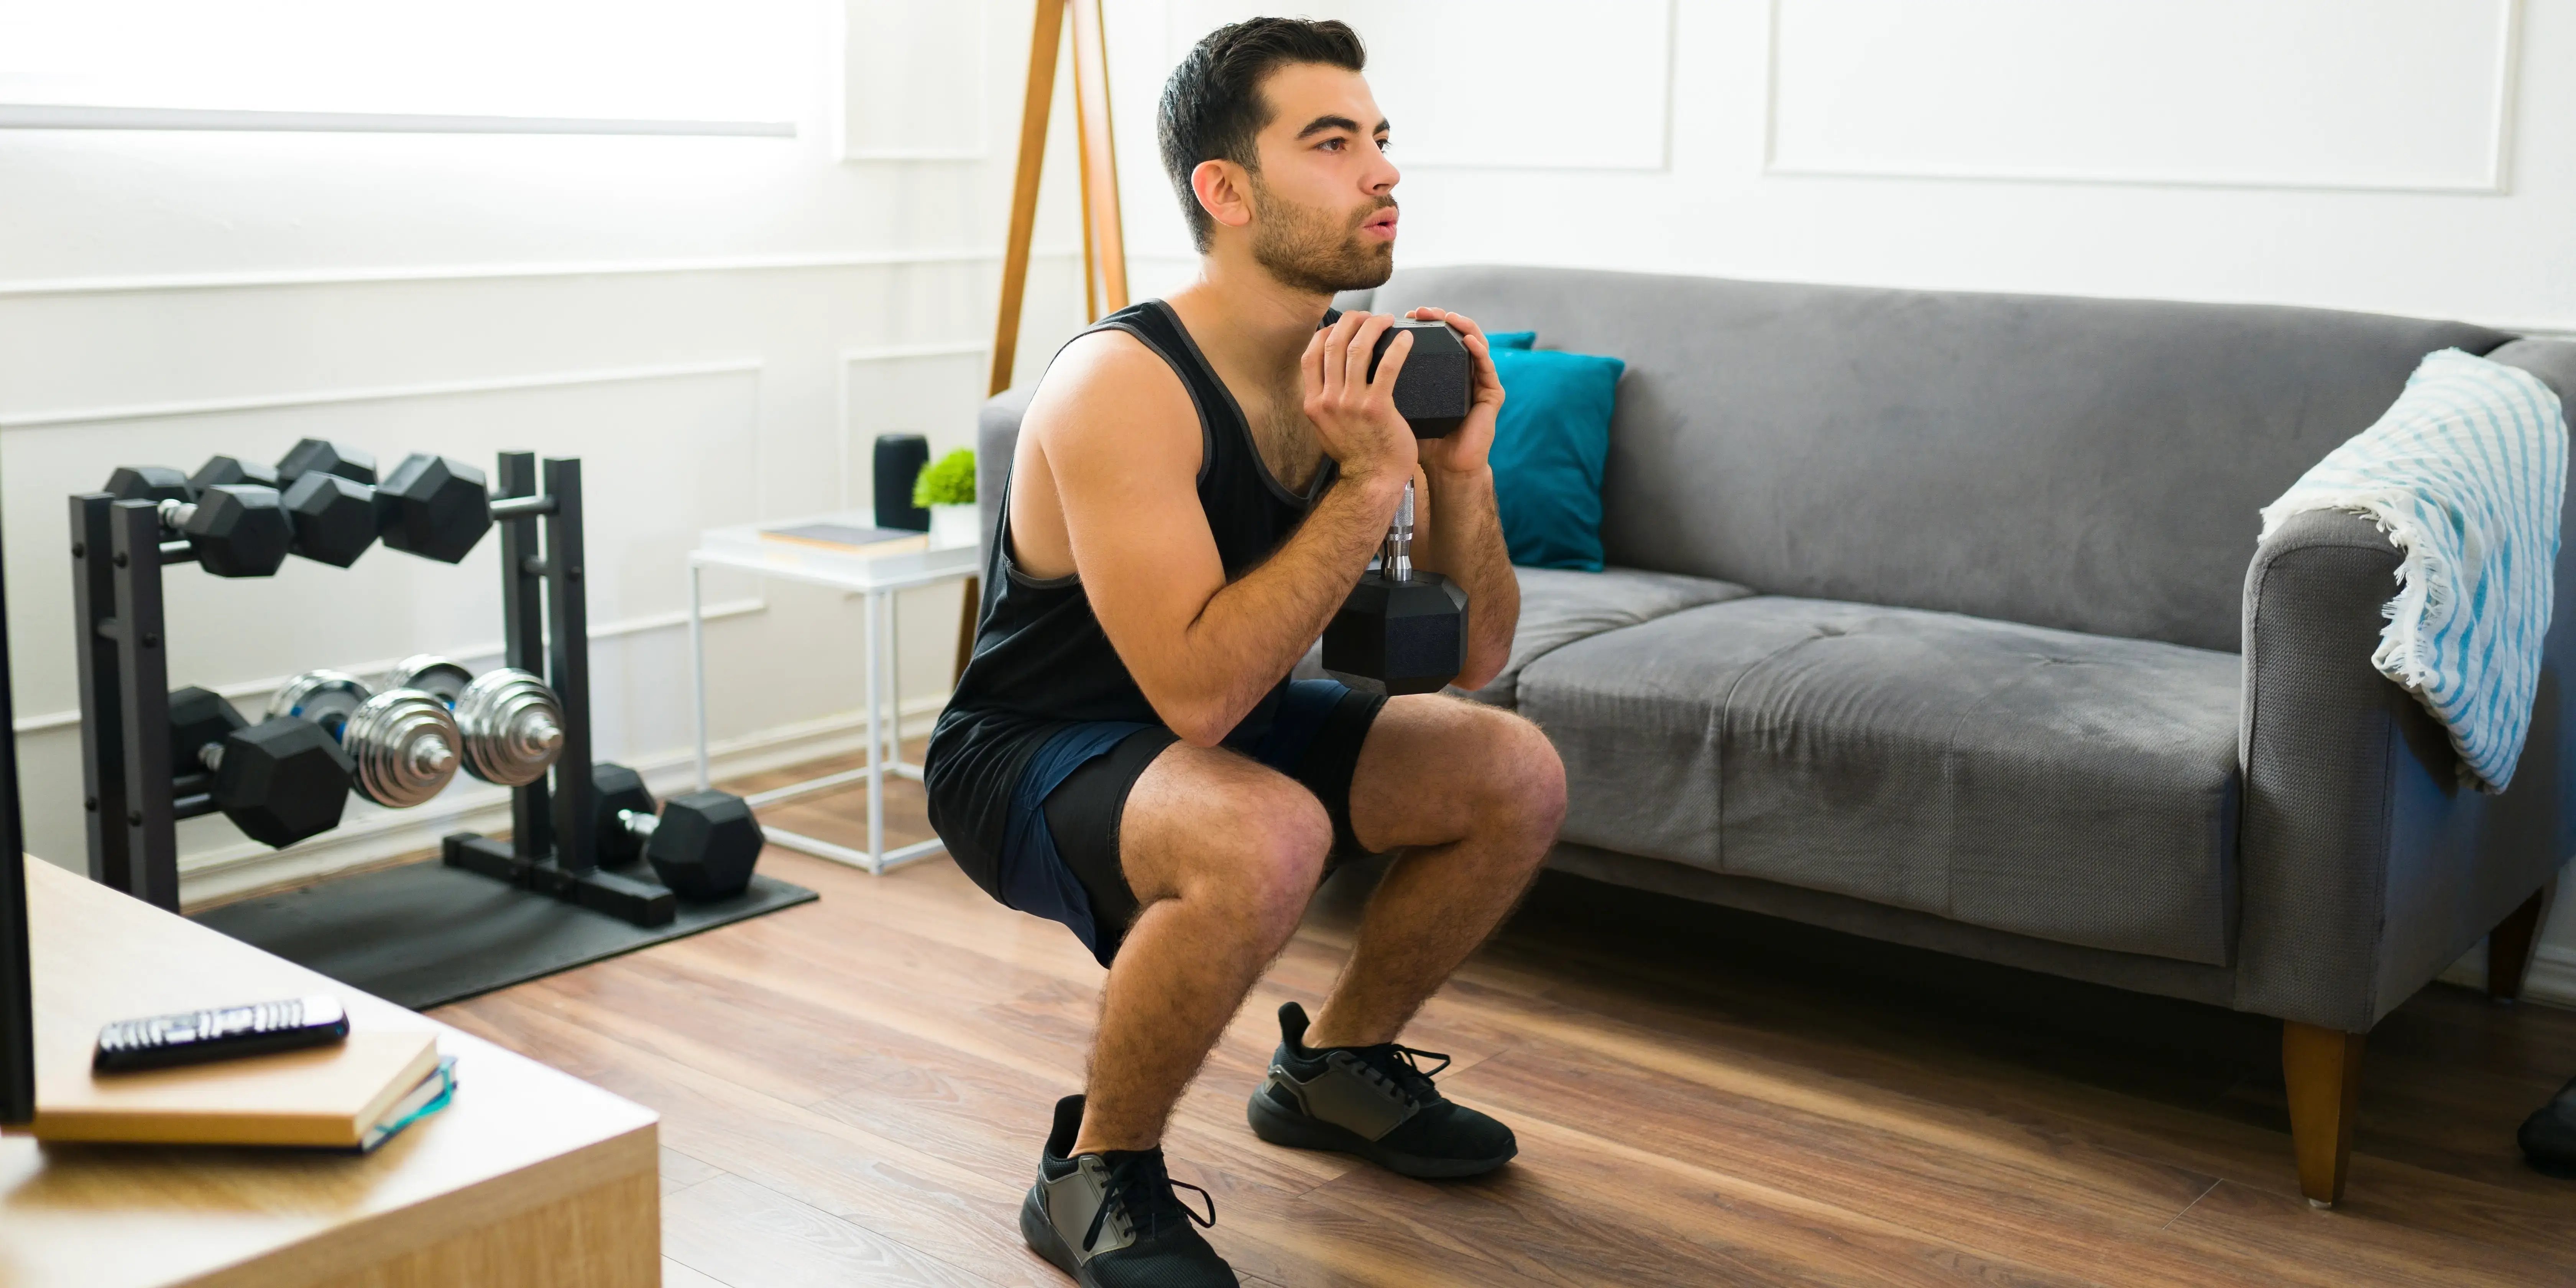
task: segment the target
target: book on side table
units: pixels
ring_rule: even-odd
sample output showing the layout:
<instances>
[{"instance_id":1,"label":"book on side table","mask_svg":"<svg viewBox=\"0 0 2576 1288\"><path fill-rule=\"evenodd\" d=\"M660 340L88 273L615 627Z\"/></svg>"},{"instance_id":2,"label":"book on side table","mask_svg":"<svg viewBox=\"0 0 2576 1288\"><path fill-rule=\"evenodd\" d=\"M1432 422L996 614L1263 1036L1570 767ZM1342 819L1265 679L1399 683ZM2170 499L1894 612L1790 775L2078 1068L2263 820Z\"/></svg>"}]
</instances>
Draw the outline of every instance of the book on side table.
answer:
<instances>
[{"instance_id":1,"label":"book on side table","mask_svg":"<svg viewBox=\"0 0 2576 1288\"><path fill-rule=\"evenodd\" d=\"M410 1122L444 1107L454 1087L453 1060L441 1060L433 1032L358 1031L335 1045L210 1063L132 1072L103 1072L57 1065L42 1070L31 1135L49 1141L275 1146L370 1151Z\"/></svg>"},{"instance_id":2,"label":"book on side table","mask_svg":"<svg viewBox=\"0 0 2576 1288\"><path fill-rule=\"evenodd\" d=\"M817 548L841 555L865 557L928 549L929 538L926 532L842 523L826 520L759 529L761 540Z\"/></svg>"}]
</instances>

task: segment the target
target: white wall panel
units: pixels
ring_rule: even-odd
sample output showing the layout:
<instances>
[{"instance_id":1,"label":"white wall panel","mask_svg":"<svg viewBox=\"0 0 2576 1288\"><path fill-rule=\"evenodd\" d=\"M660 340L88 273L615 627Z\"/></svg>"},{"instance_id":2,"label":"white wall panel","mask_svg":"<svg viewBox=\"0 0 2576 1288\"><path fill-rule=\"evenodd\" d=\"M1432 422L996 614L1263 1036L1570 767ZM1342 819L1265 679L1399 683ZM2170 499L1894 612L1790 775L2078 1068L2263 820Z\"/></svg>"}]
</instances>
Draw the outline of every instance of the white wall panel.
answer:
<instances>
[{"instance_id":1,"label":"white wall panel","mask_svg":"<svg viewBox=\"0 0 2576 1288\"><path fill-rule=\"evenodd\" d=\"M941 0L940 4L905 0L844 0L841 125L842 155L847 159L978 159L987 152L987 30L991 15L986 0Z\"/></svg>"},{"instance_id":2,"label":"white wall panel","mask_svg":"<svg viewBox=\"0 0 2576 1288\"><path fill-rule=\"evenodd\" d=\"M2501 187L2513 60L2514 0L1775 0L1769 138L1772 173L2483 191Z\"/></svg>"},{"instance_id":3,"label":"white wall panel","mask_svg":"<svg viewBox=\"0 0 2576 1288\"><path fill-rule=\"evenodd\" d=\"M80 0L0 0L0 103L97 105L324 114L407 114L775 120L786 114L790 83L777 72L799 37L799 0L448 0L433 7L312 0Z\"/></svg>"},{"instance_id":4,"label":"white wall panel","mask_svg":"<svg viewBox=\"0 0 2576 1288\"><path fill-rule=\"evenodd\" d=\"M1563 169L1658 169L1666 164L1674 0L1589 0L1573 8L1554 0L1339 0L1302 6L1305 16L1343 19L1359 30L1368 47L1370 88L1392 123L1398 165ZM1173 0L1168 9L1165 57L1149 76L1156 86L1198 38L1217 26L1278 8L1229 0ZM1118 21L1123 11L1113 2L1109 20Z\"/></svg>"}]
</instances>

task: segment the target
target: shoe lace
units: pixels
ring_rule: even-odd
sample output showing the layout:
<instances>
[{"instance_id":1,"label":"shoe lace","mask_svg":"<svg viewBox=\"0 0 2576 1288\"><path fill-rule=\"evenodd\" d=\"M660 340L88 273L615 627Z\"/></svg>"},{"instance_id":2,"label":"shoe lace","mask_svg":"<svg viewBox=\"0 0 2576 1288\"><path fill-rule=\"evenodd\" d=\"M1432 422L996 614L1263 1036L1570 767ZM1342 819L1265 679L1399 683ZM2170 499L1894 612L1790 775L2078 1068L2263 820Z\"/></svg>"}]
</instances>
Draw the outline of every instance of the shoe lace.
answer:
<instances>
[{"instance_id":1,"label":"shoe lace","mask_svg":"<svg viewBox=\"0 0 2576 1288\"><path fill-rule=\"evenodd\" d=\"M1176 1213L1202 1228L1211 1228L1215 1222L1214 1198L1204 1188L1171 1178L1158 1151L1145 1151L1119 1159L1109 1169L1102 1202L1085 1233L1082 1247L1087 1254L1095 1247L1112 1211L1125 1211L1131 1229L1141 1227L1140 1238L1151 1239L1159 1233L1162 1224ZM1204 1219L1180 1198L1175 1190L1184 1188L1198 1192L1208 1212Z\"/></svg>"},{"instance_id":2,"label":"shoe lace","mask_svg":"<svg viewBox=\"0 0 2576 1288\"><path fill-rule=\"evenodd\" d=\"M1441 1099L1431 1078L1449 1067L1453 1059L1446 1054L1389 1043L1381 1046L1353 1051L1365 1069L1375 1080L1393 1085L1410 1099L1423 1104ZM1439 1064L1427 1069L1422 1067L1422 1060L1437 1060Z\"/></svg>"}]
</instances>

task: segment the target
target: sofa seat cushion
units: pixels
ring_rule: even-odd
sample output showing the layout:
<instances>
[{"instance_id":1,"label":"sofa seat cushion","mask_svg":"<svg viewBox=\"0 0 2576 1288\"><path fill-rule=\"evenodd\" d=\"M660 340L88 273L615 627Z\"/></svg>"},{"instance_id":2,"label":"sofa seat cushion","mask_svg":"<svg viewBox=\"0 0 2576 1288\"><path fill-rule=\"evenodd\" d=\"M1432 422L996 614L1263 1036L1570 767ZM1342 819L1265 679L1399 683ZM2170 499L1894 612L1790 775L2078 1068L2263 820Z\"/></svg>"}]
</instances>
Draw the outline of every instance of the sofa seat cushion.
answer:
<instances>
[{"instance_id":1,"label":"sofa seat cushion","mask_svg":"<svg viewBox=\"0 0 2576 1288\"><path fill-rule=\"evenodd\" d=\"M1518 679L1519 706L1558 742L1569 772L1567 840L1911 908L1981 926L2094 947L2225 966L2233 940L2239 659L2233 654L1912 610L1765 595L1695 608L1569 643L1534 660Z\"/></svg>"},{"instance_id":2,"label":"sofa seat cushion","mask_svg":"<svg viewBox=\"0 0 2576 1288\"><path fill-rule=\"evenodd\" d=\"M1511 653L1503 671L1483 688L1466 695L1505 708L1515 705L1518 677L1530 662L1572 642L1606 631L1637 625L1681 610L1751 596L1752 590L1732 583L1684 575L1611 568L1599 573L1526 567L1516 567L1521 599L1520 616Z\"/></svg>"}]
</instances>

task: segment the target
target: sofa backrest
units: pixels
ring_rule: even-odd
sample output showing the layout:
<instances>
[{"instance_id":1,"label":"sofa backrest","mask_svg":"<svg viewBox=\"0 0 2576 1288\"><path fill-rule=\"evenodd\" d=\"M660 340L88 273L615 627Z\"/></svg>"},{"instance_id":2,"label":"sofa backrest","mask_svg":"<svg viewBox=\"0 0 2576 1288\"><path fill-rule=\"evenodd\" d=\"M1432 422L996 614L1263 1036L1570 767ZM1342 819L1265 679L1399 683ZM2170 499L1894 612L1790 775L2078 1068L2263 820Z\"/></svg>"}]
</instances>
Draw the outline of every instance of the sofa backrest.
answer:
<instances>
[{"instance_id":1,"label":"sofa backrest","mask_svg":"<svg viewBox=\"0 0 2576 1288\"><path fill-rule=\"evenodd\" d=\"M1462 311L1492 330L1536 329L1540 346L1624 358L1604 489L1606 557L1614 564L1733 580L1765 592L1922 608L2233 651L2239 647L2241 587L2259 528L2258 511L2333 447L2377 419L2425 353L2452 345L2484 355L2512 337L2465 324L2297 308L1857 288L1559 269L1469 267L1404 270L1365 300L1380 311L1430 304Z\"/></svg>"}]
</instances>

